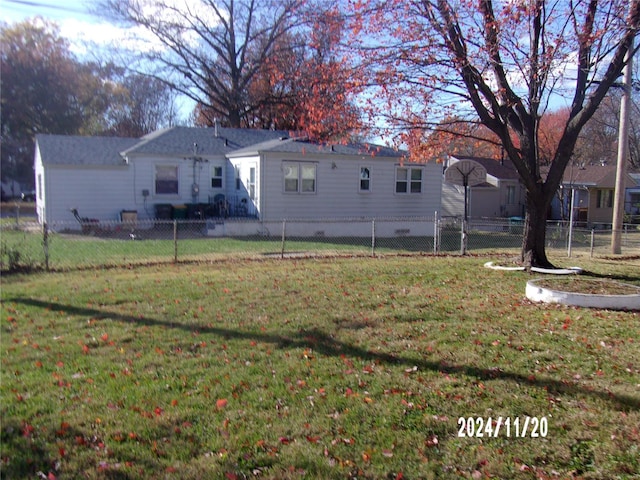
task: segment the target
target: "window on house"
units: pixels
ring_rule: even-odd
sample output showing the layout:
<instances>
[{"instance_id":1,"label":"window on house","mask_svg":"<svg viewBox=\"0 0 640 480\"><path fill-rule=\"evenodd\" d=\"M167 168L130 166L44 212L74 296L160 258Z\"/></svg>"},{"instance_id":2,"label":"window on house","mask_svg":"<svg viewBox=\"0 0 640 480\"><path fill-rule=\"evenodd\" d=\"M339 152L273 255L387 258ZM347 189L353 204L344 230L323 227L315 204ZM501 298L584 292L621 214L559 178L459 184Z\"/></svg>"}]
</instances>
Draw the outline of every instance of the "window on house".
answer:
<instances>
[{"instance_id":1,"label":"window on house","mask_svg":"<svg viewBox=\"0 0 640 480\"><path fill-rule=\"evenodd\" d=\"M514 186L507 186L506 193L507 195L506 202L508 205L512 205L516 203L516 187Z\"/></svg>"},{"instance_id":2,"label":"window on house","mask_svg":"<svg viewBox=\"0 0 640 480\"><path fill-rule=\"evenodd\" d=\"M42 174L38 174L37 179L37 191L38 199L42 200L43 196L42 191Z\"/></svg>"},{"instance_id":3,"label":"window on house","mask_svg":"<svg viewBox=\"0 0 640 480\"><path fill-rule=\"evenodd\" d=\"M597 208L613 208L613 189L598 189L597 192Z\"/></svg>"},{"instance_id":4,"label":"window on house","mask_svg":"<svg viewBox=\"0 0 640 480\"><path fill-rule=\"evenodd\" d=\"M256 169L255 167L251 167L249 171L249 175L248 186L249 196L251 200L255 200L256 182Z\"/></svg>"},{"instance_id":5,"label":"window on house","mask_svg":"<svg viewBox=\"0 0 640 480\"><path fill-rule=\"evenodd\" d=\"M212 167L211 178L211 188L222 188L223 184L223 170L222 166L214 166Z\"/></svg>"},{"instance_id":6,"label":"window on house","mask_svg":"<svg viewBox=\"0 0 640 480\"><path fill-rule=\"evenodd\" d=\"M297 162L289 162L284 164L283 163L284 181L284 189L285 193L316 193L316 165L311 163Z\"/></svg>"},{"instance_id":7,"label":"window on house","mask_svg":"<svg viewBox=\"0 0 640 480\"><path fill-rule=\"evenodd\" d=\"M156 165L155 170L155 193L160 195L165 194L178 194L178 166Z\"/></svg>"},{"instance_id":8,"label":"window on house","mask_svg":"<svg viewBox=\"0 0 640 480\"><path fill-rule=\"evenodd\" d=\"M235 169L235 176L236 190L241 190L240 167L239 169L239 166L235 166L234 171Z\"/></svg>"},{"instance_id":9,"label":"window on house","mask_svg":"<svg viewBox=\"0 0 640 480\"><path fill-rule=\"evenodd\" d=\"M303 164L301 167L301 184L303 193L314 193L316 189L315 183L316 181L316 169L315 164Z\"/></svg>"},{"instance_id":10,"label":"window on house","mask_svg":"<svg viewBox=\"0 0 640 480\"><path fill-rule=\"evenodd\" d=\"M371 171L370 167L360 167L360 184L359 188L360 192L370 192L371 186Z\"/></svg>"},{"instance_id":11,"label":"window on house","mask_svg":"<svg viewBox=\"0 0 640 480\"><path fill-rule=\"evenodd\" d=\"M418 167L396 167L396 187L395 189L396 193L409 193L413 194L422 192L423 169Z\"/></svg>"}]
</instances>

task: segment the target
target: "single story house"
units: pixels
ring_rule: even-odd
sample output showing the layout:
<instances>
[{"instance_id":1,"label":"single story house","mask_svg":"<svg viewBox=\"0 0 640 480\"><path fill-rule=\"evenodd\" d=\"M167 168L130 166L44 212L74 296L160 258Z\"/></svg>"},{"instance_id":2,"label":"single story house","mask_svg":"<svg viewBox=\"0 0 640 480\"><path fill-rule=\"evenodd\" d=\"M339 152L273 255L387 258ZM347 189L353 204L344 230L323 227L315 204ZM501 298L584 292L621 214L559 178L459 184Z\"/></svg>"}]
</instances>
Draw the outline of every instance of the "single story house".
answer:
<instances>
[{"instance_id":1,"label":"single story house","mask_svg":"<svg viewBox=\"0 0 640 480\"><path fill-rule=\"evenodd\" d=\"M570 216L571 202L571 191L574 191L574 220L585 225L611 224L613 216L614 193L616 178L616 165L603 162L595 164L570 164L565 171L561 187L557 197L552 204L551 219L558 220L562 219L568 220ZM637 190L638 185L632 176L627 173L625 177L625 212L632 215L634 211L633 202L634 194Z\"/></svg>"},{"instance_id":2,"label":"single story house","mask_svg":"<svg viewBox=\"0 0 640 480\"><path fill-rule=\"evenodd\" d=\"M519 175L512 163L509 159L498 160L490 158L478 157L461 157L449 156L444 165L445 169L461 160L472 160L482 165L487 170L486 182L478 185L469 187L469 218L496 218L523 217L525 210L525 190L519 179ZM448 207L447 215L460 217L464 216L464 192L463 187L447 186L443 190L443 196L442 203Z\"/></svg>"},{"instance_id":3,"label":"single story house","mask_svg":"<svg viewBox=\"0 0 640 480\"><path fill-rule=\"evenodd\" d=\"M640 173L633 172L628 174L635 183L635 186L628 187L626 192L625 205L625 213L626 211L635 222L640 222Z\"/></svg>"},{"instance_id":4,"label":"single story house","mask_svg":"<svg viewBox=\"0 0 640 480\"><path fill-rule=\"evenodd\" d=\"M349 145L316 143L276 131L224 128L217 126L210 128L171 127L137 138L92 137L41 135L36 136L35 170L36 206L39 222L75 224L73 209L82 217L100 220L118 220L123 213L134 213L137 219L218 218L216 234L221 234L220 224L228 230L231 219L255 220L264 224L290 219L320 220L329 219L432 217L440 209L442 177L441 166L433 162L417 164L405 162L403 153L390 148L366 144ZM330 228L312 225L313 233L331 235ZM255 224L246 228L255 233ZM410 232L421 235L429 232Z\"/></svg>"}]
</instances>

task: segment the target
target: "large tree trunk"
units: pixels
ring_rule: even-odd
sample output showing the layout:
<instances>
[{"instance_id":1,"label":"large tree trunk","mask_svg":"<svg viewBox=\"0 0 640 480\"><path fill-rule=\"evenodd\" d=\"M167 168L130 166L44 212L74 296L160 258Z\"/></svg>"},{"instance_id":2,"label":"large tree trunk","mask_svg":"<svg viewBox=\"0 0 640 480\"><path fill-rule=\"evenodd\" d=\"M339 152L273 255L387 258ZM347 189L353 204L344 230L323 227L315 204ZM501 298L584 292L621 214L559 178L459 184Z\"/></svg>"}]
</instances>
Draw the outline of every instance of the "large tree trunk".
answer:
<instances>
[{"instance_id":1,"label":"large tree trunk","mask_svg":"<svg viewBox=\"0 0 640 480\"><path fill-rule=\"evenodd\" d=\"M546 228L547 214L551 199L547 198L540 190L536 192L528 192L521 257L522 264L528 268L532 267L553 268L553 266L546 256Z\"/></svg>"}]
</instances>

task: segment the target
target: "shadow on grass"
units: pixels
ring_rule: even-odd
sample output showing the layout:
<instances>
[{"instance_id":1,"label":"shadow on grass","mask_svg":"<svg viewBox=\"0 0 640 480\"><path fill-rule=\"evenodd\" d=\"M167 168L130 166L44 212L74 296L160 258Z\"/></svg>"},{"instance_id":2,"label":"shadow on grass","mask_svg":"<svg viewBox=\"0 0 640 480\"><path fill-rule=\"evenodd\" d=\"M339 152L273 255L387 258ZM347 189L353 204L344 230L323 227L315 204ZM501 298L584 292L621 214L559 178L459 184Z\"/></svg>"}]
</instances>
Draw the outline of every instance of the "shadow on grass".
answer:
<instances>
[{"instance_id":1,"label":"shadow on grass","mask_svg":"<svg viewBox=\"0 0 640 480\"><path fill-rule=\"evenodd\" d=\"M327 333L318 329L303 330L288 335L279 335L199 325L187 325L176 322L168 322L152 318L118 314L114 312L17 297L7 300L16 303L49 310L61 310L71 314L96 318L102 318L152 327L176 328L190 332L207 333L229 339L251 340L270 343L280 348L311 348L315 351L327 356L340 356L345 355L391 365L403 365L445 374L461 374L481 380L502 380L544 389L550 392L571 395L582 395L596 397L613 403L620 410L640 410L640 398L617 394L604 390L597 390L588 386L581 386L568 382L502 370L482 368L469 365L459 365L441 361L418 360L390 353L372 351L337 340Z\"/></svg>"},{"instance_id":2,"label":"shadow on grass","mask_svg":"<svg viewBox=\"0 0 640 480\"><path fill-rule=\"evenodd\" d=\"M632 275L610 274L605 274L588 271L583 271L580 276L583 276L597 279L612 280L633 284L640 285L640 275Z\"/></svg>"}]
</instances>

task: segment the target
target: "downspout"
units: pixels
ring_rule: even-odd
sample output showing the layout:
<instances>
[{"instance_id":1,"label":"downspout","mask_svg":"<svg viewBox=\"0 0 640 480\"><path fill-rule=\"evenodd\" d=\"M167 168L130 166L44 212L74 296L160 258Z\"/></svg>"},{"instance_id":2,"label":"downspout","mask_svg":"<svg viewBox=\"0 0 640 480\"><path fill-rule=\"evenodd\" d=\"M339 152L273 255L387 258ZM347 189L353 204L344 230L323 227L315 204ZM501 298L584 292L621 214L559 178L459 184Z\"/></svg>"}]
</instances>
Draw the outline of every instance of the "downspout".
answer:
<instances>
[{"instance_id":1,"label":"downspout","mask_svg":"<svg viewBox=\"0 0 640 480\"><path fill-rule=\"evenodd\" d=\"M258 219L262 224L264 216L263 213L265 210L265 201L266 197L264 193L265 178L266 162L265 154L259 153L258 158L259 179L260 183L257 187L259 189L258 202L258 207L257 211L258 215Z\"/></svg>"}]
</instances>

